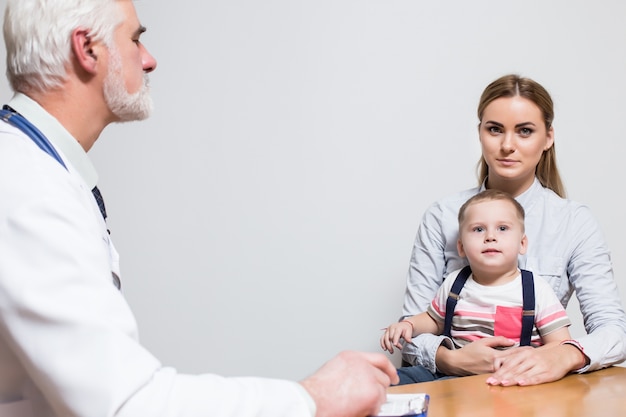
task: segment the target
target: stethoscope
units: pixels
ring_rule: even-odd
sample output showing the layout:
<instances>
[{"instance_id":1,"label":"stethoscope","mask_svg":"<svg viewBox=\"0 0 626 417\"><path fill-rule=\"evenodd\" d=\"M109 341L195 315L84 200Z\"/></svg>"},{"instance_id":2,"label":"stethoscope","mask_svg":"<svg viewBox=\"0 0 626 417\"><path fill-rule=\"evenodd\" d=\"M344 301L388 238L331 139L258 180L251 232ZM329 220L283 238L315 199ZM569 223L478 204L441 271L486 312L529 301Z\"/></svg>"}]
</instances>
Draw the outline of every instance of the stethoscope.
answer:
<instances>
[{"instance_id":1,"label":"stethoscope","mask_svg":"<svg viewBox=\"0 0 626 417\"><path fill-rule=\"evenodd\" d=\"M67 170L66 166L61 158L47 138L32 124L8 105L4 105L0 112L0 116L3 120L24 132L37 146L56 160Z\"/></svg>"}]
</instances>

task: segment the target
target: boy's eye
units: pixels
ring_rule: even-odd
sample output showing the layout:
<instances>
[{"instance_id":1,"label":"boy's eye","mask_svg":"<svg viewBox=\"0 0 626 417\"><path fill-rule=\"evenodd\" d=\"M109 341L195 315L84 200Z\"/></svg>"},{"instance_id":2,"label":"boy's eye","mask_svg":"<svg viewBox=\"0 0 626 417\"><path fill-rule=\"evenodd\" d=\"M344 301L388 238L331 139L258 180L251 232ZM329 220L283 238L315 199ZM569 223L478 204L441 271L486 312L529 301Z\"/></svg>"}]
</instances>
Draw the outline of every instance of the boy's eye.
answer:
<instances>
[{"instance_id":1,"label":"boy's eye","mask_svg":"<svg viewBox=\"0 0 626 417\"><path fill-rule=\"evenodd\" d=\"M472 230L476 232L480 232L484 231L484 228L479 226L475 227Z\"/></svg>"},{"instance_id":2,"label":"boy's eye","mask_svg":"<svg viewBox=\"0 0 626 417\"><path fill-rule=\"evenodd\" d=\"M508 226L499 226L499 230L501 231L505 231L508 230Z\"/></svg>"}]
</instances>

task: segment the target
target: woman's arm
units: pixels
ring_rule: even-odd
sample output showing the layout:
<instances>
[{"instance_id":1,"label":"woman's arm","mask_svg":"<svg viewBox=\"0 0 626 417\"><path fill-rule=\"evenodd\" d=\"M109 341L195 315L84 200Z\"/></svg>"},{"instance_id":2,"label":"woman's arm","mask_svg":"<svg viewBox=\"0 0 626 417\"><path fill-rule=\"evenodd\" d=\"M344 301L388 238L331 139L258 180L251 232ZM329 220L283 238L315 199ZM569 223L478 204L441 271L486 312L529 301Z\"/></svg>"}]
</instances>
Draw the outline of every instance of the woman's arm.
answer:
<instances>
[{"instance_id":1,"label":"woman's arm","mask_svg":"<svg viewBox=\"0 0 626 417\"><path fill-rule=\"evenodd\" d=\"M438 371L447 375L462 376L491 373L496 370L495 366L496 360L504 351L496 349L502 347L510 347L515 345L515 341L502 336L497 336L480 339L466 345L459 349L450 349L442 345L436 350L436 364Z\"/></svg>"},{"instance_id":2,"label":"woman's arm","mask_svg":"<svg viewBox=\"0 0 626 417\"><path fill-rule=\"evenodd\" d=\"M574 231L572 239L577 244L568 264L568 270L569 280L573 286L579 303L587 335L576 338L589 360L589 366L582 369L574 367L571 371L585 372L600 369L626 360L626 316L619 295L619 291L613 273L610 251L598 224L586 206L580 206L574 211L572 227Z\"/></svg>"},{"instance_id":3,"label":"woman's arm","mask_svg":"<svg viewBox=\"0 0 626 417\"><path fill-rule=\"evenodd\" d=\"M425 311L442 283L446 270L446 238L444 230L444 210L436 203L429 208L424 215L415 239L410 260L402 312L404 317L409 317ZM456 251L456 246L452 249Z\"/></svg>"},{"instance_id":4,"label":"woman's arm","mask_svg":"<svg viewBox=\"0 0 626 417\"><path fill-rule=\"evenodd\" d=\"M425 311L435 295L447 272L466 266L466 261L458 256L456 245L458 233L458 222L457 217L458 209L465 200L475 193L476 189L464 192L438 202L429 207L423 217L414 243L409 266L403 311L403 317L408 317ZM435 363L437 349L443 344L452 347L451 339L441 336L425 333L414 338L413 343L406 343L402 352L402 358L406 363L422 365L433 372L437 370Z\"/></svg>"}]
</instances>

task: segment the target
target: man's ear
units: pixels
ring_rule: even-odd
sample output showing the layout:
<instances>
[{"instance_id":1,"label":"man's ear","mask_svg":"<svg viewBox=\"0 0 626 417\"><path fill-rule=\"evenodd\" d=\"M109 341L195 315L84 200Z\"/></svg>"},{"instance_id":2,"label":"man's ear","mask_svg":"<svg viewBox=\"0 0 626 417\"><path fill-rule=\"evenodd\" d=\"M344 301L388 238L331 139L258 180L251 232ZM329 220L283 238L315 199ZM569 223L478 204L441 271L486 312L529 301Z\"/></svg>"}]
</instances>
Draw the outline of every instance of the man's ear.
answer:
<instances>
[{"instance_id":1,"label":"man's ear","mask_svg":"<svg viewBox=\"0 0 626 417\"><path fill-rule=\"evenodd\" d=\"M80 68L89 73L93 74L96 70L98 57L96 53L88 30L84 29L77 29L72 32L71 39L71 45L72 51Z\"/></svg>"}]
</instances>

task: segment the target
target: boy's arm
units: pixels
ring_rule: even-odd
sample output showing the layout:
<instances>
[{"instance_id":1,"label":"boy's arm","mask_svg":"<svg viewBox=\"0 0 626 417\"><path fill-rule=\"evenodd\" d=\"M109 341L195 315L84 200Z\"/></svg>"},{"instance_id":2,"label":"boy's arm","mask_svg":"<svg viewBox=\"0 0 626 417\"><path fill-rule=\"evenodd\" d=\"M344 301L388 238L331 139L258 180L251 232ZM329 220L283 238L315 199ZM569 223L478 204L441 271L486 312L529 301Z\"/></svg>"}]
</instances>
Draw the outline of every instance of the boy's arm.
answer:
<instances>
[{"instance_id":1,"label":"boy's arm","mask_svg":"<svg viewBox=\"0 0 626 417\"><path fill-rule=\"evenodd\" d=\"M561 328L546 335L542 335L542 341L543 345L554 344L559 344L564 341L572 339L567 326Z\"/></svg>"},{"instance_id":2,"label":"boy's arm","mask_svg":"<svg viewBox=\"0 0 626 417\"><path fill-rule=\"evenodd\" d=\"M443 322L436 321L428 312L424 312L417 315L411 317L405 320L410 320L413 325L413 331L412 338L420 334L428 333L436 335L442 334L443 330Z\"/></svg>"},{"instance_id":3,"label":"boy's arm","mask_svg":"<svg viewBox=\"0 0 626 417\"><path fill-rule=\"evenodd\" d=\"M417 315L403 319L401 322L394 323L387 327L380 341L382 349L393 353L393 346L402 350L401 338L408 342L414 337L420 334L429 333L439 335L443 330L443 324L433 319L426 311Z\"/></svg>"}]
</instances>

